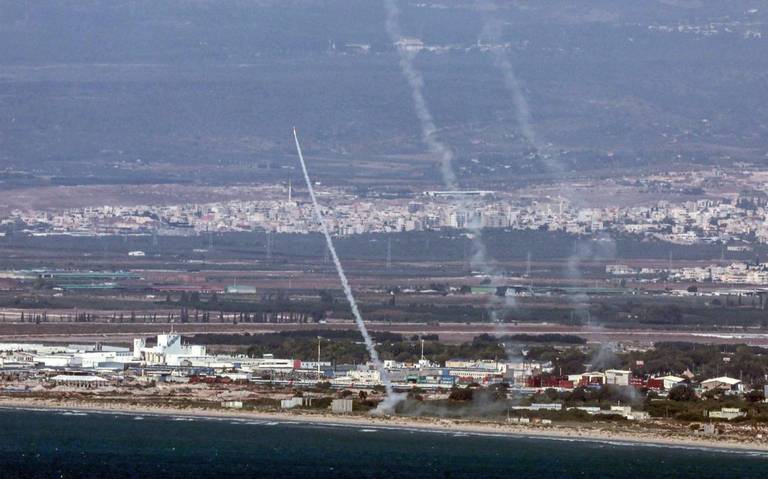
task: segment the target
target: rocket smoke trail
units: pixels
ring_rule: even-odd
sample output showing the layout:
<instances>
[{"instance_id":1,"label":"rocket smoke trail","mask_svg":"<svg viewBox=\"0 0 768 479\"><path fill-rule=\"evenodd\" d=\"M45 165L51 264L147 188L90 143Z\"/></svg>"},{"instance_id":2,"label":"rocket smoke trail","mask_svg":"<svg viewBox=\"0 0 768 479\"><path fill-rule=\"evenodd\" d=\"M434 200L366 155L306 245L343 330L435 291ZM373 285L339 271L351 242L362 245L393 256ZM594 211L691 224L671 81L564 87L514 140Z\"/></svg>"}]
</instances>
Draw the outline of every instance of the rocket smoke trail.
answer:
<instances>
[{"instance_id":1,"label":"rocket smoke trail","mask_svg":"<svg viewBox=\"0 0 768 479\"><path fill-rule=\"evenodd\" d=\"M549 147L540 141L533 124L530 107L514 68L506 52L506 47L501 43L502 29L502 23L497 18L486 18L478 42L486 42L492 55L494 65L502 74L504 85L510 94L515 110L515 118L522 138L534 151L548 171L558 176L562 175L565 169L563 165ZM567 276L576 279L580 278L579 270L580 258L575 252L568 261L566 271ZM498 9L494 0L482 2L484 8L491 11ZM561 191L562 194L570 200L574 199L573 191ZM583 298L578 298L577 303L583 308Z\"/></svg>"},{"instance_id":2,"label":"rocket smoke trail","mask_svg":"<svg viewBox=\"0 0 768 479\"><path fill-rule=\"evenodd\" d=\"M486 16L484 25L479 40L485 42L493 56L494 64L502 74L504 85L510 94L512 102L515 108L515 114L520 133L529 146L533 148L547 170L557 177L563 176L567 169L551 146L542 142L538 136L532 120L531 110L513 65L506 51L506 47L501 41L503 25L499 19ZM567 260L565 273L568 278L576 281L583 279L579 268L584 260L607 259L615 256L615 243L612 238L603 236L600 240L602 247L596 247L587 243L577 243L572 254ZM590 319L587 297L583 293L570 299L578 310L585 310ZM581 199L579 193L573 189L561 189L560 193L572 203ZM498 9L495 0L488 0L481 3L485 11L494 11Z\"/></svg>"},{"instance_id":3,"label":"rocket smoke trail","mask_svg":"<svg viewBox=\"0 0 768 479\"><path fill-rule=\"evenodd\" d=\"M423 77L413 63L413 55L402 48L397 48L399 56L399 66L410 87L413 104L421 126L422 138L430 152L440 159L440 170L445 188L449 190L457 190L457 181L453 166L454 155L450 148L436 137L437 129L423 93L424 85ZM471 259L472 265L477 267L485 274L492 278L492 285L496 285L496 280L499 276L498 272L490 266L487 256L487 250L482 239L482 225L471 219L465 225L470 232L474 253ZM403 36L399 24L399 10L394 0L383 0L386 12L386 30L390 40L394 44L401 40ZM470 207L464 199L459 205L465 214L470 212ZM493 321L498 321L495 311L490 311ZM494 301L498 301L498 297L494 296ZM507 301L514 301L510 296Z\"/></svg>"},{"instance_id":4,"label":"rocket smoke trail","mask_svg":"<svg viewBox=\"0 0 768 479\"><path fill-rule=\"evenodd\" d=\"M336 269L346 297L349 303L357 326L363 338L367 350L375 367L380 375L385 387L387 397L382 403L379 412L393 412L396 405L402 399L401 395L394 393L388 374L381 361L372 339L364 322L341 263L324 219L313 188L299 142L297 132L295 128L293 130L296 148L300 160L302 171L313 206L316 219L319 224Z\"/></svg>"},{"instance_id":5,"label":"rocket smoke trail","mask_svg":"<svg viewBox=\"0 0 768 479\"><path fill-rule=\"evenodd\" d=\"M498 19L486 21L481 34L481 39L488 41L493 57L495 66L502 72L505 88L510 92L515 109L515 116L522 135L526 142L535 150L549 171L558 174L562 173L564 169L562 163L558 161L548 146L540 142L532 122L530 107L512 64L503 47L498 44L501 36L502 24ZM492 6L495 2L489 2Z\"/></svg>"},{"instance_id":6,"label":"rocket smoke trail","mask_svg":"<svg viewBox=\"0 0 768 479\"><path fill-rule=\"evenodd\" d=\"M399 64L402 72L409 84L416 113L421 125L423 141L431 152L439 158L441 163L441 172L446 188L450 190L456 189L456 176L453 169L453 153L447 146L435 137L437 129L434 121L423 94L424 81L422 75L413 65L413 59L410 53L398 47L399 57ZM398 22L399 10L393 0L384 0L386 12L386 31L392 42L396 43L402 39L402 33Z\"/></svg>"}]
</instances>

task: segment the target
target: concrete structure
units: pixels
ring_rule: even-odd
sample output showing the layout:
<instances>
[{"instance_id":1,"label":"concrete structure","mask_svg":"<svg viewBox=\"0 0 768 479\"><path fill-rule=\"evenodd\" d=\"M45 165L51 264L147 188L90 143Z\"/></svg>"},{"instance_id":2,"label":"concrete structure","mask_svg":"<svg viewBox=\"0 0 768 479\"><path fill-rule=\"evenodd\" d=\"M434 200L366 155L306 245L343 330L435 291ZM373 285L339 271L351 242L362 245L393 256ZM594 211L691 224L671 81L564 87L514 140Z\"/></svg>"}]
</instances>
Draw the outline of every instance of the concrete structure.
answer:
<instances>
[{"instance_id":1,"label":"concrete structure","mask_svg":"<svg viewBox=\"0 0 768 479\"><path fill-rule=\"evenodd\" d=\"M270 353L252 363L252 368L263 370L278 370L289 371L297 368L300 364L300 362L292 359L276 359Z\"/></svg>"},{"instance_id":2,"label":"concrete structure","mask_svg":"<svg viewBox=\"0 0 768 479\"><path fill-rule=\"evenodd\" d=\"M526 424L530 423L530 418L524 417L511 417L507 419L508 422L513 423L517 423Z\"/></svg>"},{"instance_id":3,"label":"concrete structure","mask_svg":"<svg viewBox=\"0 0 768 479\"><path fill-rule=\"evenodd\" d=\"M685 378L680 377L676 376L668 375L663 377L655 378L663 382L663 390L669 390L681 383L685 381Z\"/></svg>"},{"instance_id":4,"label":"concrete structure","mask_svg":"<svg viewBox=\"0 0 768 479\"><path fill-rule=\"evenodd\" d=\"M605 384L605 373L597 371L587 372L580 374L568 375L568 380L579 386L598 385Z\"/></svg>"},{"instance_id":5,"label":"concrete structure","mask_svg":"<svg viewBox=\"0 0 768 479\"><path fill-rule=\"evenodd\" d=\"M707 416L712 419L718 419L731 420L740 417L745 417L747 413L742 411L738 408L722 408L718 411L709 411Z\"/></svg>"},{"instance_id":6,"label":"concrete structure","mask_svg":"<svg viewBox=\"0 0 768 479\"><path fill-rule=\"evenodd\" d=\"M72 367L82 367L82 360L66 353L61 355L37 355L33 357L34 361L42 364L47 367L59 368Z\"/></svg>"},{"instance_id":7,"label":"concrete structure","mask_svg":"<svg viewBox=\"0 0 768 479\"><path fill-rule=\"evenodd\" d=\"M334 399L331 404L331 411L336 414L344 414L351 413L353 409L353 401L350 399Z\"/></svg>"},{"instance_id":8,"label":"concrete structure","mask_svg":"<svg viewBox=\"0 0 768 479\"><path fill-rule=\"evenodd\" d=\"M172 334L161 334L157 336L157 345L153 347L146 347L143 339L134 340L134 357L144 361L149 364L170 365L180 365L183 360L202 357L206 357L206 350L205 346L182 345L182 339L180 335Z\"/></svg>"},{"instance_id":9,"label":"concrete structure","mask_svg":"<svg viewBox=\"0 0 768 479\"><path fill-rule=\"evenodd\" d=\"M716 390L724 392L743 392L744 387L740 380L724 376L706 380L701 382L701 386L704 391L709 391Z\"/></svg>"},{"instance_id":10,"label":"concrete structure","mask_svg":"<svg viewBox=\"0 0 768 479\"><path fill-rule=\"evenodd\" d=\"M631 406L625 406L617 405L615 406L611 406L610 410L606 411L601 411L601 414L612 414L619 415L627 419L632 420L641 419L649 419L649 414L645 412L637 411L632 410Z\"/></svg>"},{"instance_id":11,"label":"concrete structure","mask_svg":"<svg viewBox=\"0 0 768 479\"><path fill-rule=\"evenodd\" d=\"M0 343L0 352L21 352L23 351L44 354L66 351L66 348L62 346L47 346L40 343Z\"/></svg>"},{"instance_id":12,"label":"concrete structure","mask_svg":"<svg viewBox=\"0 0 768 479\"><path fill-rule=\"evenodd\" d=\"M381 376L379 371L374 369L359 369L357 370L349 371L346 376L336 378L331 381L333 385L348 386L372 386L381 384Z\"/></svg>"},{"instance_id":13,"label":"concrete structure","mask_svg":"<svg viewBox=\"0 0 768 479\"><path fill-rule=\"evenodd\" d=\"M638 411L634 410L629 406L616 405L607 410L604 410L596 406L582 406L569 408L569 410L577 410L586 412L591 415L618 415L630 420L646 420L650 419L649 413L642 411Z\"/></svg>"},{"instance_id":14,"label":"concrete structure","mask_svg":"<svg viewBox=\"0 0 768 479\"><path fill-rule=\"evenodd\" d=\"M93 375L84 375L62 374L53 377L49 380L59 386L65 386L85 388L95 388L107 385L109 383L106 379Z\"/></svg>"},{"instance_id":15,"label":"concrete structure","mask_svg":"<svg viewBox=\"0 0 768 479\"><path fill-rule=\"evenodd\" d=\"M622 386L629 386L630 382L631 375L631 371L627 370L615 370L611 369L605 371L605 383L608 384Z\"/></svg>"},{"instance_id":16,"label":"concrete structure","mask_svg":"<svg viewBox=\"0 0 768 479\"><path fill-rule=\"evenodd\" d=\"M423 41L417 38L402 38L394 43L395 48L397 49L406 51L410 53L416 53L420 51L425 48Z\"/></svg>"},{"instance_id":17,"label":"concrete structure","mask_svg":"<svg viewBox=\"0 0 768 479\"><path fill-rule=\"evenodd\" d=\"M550 410L559 411L563 409L563 403L534 403L529 406L515 406L511 409L518 410L526 410L533 411Z\"/></svg>"},{"instance_id":18,"label":"concrete structure","mask_svg":"<svg viewBox=\"0 0 768 479\"><path fill-rule=\"evenodd\" d=\"M297 407L307 407L311 406L312 402L312 398L295 396L289 399L285 399L281 400L281 409L291 409Z\"/></svg>"},{"instance_id":19,"label":"concrete structure","mask_svg":"<svg viewBox=\"0 0 768 479\"><path fill-rule=\"evenodd\" d=\"M598 414L601 412L601 408L597 406L578 406L576 407L572 407L568 409L571 410L577 410L585 412L591 415Z\"/></svg>"},{"instance_id":20,"label":"concrete structure","mask_svg":"<svg viewBox=\"0 0 768 479\"><path fill-rule=\"evenodd\" d=\"M228 294L256 294L257 290L254 286L246 285L231 285L227 286L225 292Z\"/></svg>"}]
</instances>

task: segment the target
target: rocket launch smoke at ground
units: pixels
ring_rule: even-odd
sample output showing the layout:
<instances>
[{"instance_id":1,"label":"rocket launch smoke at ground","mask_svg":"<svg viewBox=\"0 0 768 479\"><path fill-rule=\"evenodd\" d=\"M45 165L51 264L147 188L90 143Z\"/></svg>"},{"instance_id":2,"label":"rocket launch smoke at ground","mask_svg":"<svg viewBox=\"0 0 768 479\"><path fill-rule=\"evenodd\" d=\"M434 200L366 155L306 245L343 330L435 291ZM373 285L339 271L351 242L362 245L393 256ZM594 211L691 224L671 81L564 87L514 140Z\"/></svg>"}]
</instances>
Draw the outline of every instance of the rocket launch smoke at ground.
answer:
<instances>
[{"instance_id":1,"label":"rocket launch smoke at ground","mask_svg":"<svg viewBox=\"0 0 768 479\"><path fill-rule=\"evenodd\" d=\"M313 206L316 218L326 242L341 283L345 295L349 303L357 326L363 338L367 350L375 367L380 374L386 390L387 396L380 411L392 411L401 397L394 392L386 370L382 364L372 339L363 320L342 265L338 256L331 236L324 221L320 207L317 200L301 149L295 127L293 131L297 152L300 160L302 171Z\"/></svg>"}]
</instances>

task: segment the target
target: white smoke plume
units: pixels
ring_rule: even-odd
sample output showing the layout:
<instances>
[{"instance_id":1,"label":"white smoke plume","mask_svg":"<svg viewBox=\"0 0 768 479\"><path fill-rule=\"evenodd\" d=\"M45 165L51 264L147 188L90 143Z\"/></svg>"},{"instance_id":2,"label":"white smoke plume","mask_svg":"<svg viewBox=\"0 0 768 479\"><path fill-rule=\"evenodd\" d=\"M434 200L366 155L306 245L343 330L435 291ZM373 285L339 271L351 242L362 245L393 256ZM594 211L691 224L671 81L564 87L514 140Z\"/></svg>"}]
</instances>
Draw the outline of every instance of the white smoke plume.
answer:
<instances>
[{"instance_id":1,"label":"white smoke plume","mask_svg":"<svg viewBox=\"0 0 768 479\"><path fill-rule=\"evenodd\" d=\"M430 151L440 159L441 165L441 172L446 188L451 190L456 189L456 177L453 167L453 153L447 146L436 138L437 129L433 118L423 94L424 83L422 75L415 67L413 63L413 55L404 49L397 48L399 55L399 65L402 72L409 84L415 110L421 126L423 140ZM384 4L386 11L386 30L391 42L395 44L403 38L399 23L399 10L394 0L385 0Z\"/></svg>"},{"instance_id":2,"label":"white smoke plume","mask_svg":"<svg viewBox=\"0 0 768 479\"><path fill-rule=\"evenodd\" d=\"M424 96L424 81L420 71L413 65L414 54L402 48L395 48L399 56L399 66L410 87L413 104L420 124L423 141L431 153L440 159L440 169L444 186L447 190L454 190L458 188L457 180L453 165L454 155L451 149L437 138L437 128ZM473 208L467 201L460 201L458 205L468 219L465 226L470 233L469 237L471 241L474 253L471 257L471 265L491 278L491 285L498 286L500 274L490 263L487 256L487 250L482 238L482 225L474 219ZM399 23L400 12L394 0L383 0L386 12L386 30L390 41L397 47L397 43L402 40L403 36ZM498 307L500 302L505 306L514 301L511 297L504 300L494 295L493 304ZM499 320L496 311L492 309L490 314L495 323Z\"/></svg>"},{"instance_id":3,"label":"white smoke plume","mask_svg":"<svg viewBox=\"0 0 768 479\"><path fill-rule=\"evenodd\" d=\"M505 47L501 40L501 33L502 23L497 19L488 19L485 23L480 38L480 43L484 42L493 56L494 65L498 68L502 75L505 87L510 94L515 110L515 117L521 135L528 145L533 148L547 170L558 177L562 177L566 169L550 146L541 142L533 125L530 106ZM573 280L581 280L580 270L582 259L589 255L584 251L585 245L580 241L575 247L575 251L568 260L565 273L567 277ZM561 194L570 201L578 200L577 194L573 189L561 189ZM587 297L580 297L572 298L582 307ZM495 8L494 2L487 2L485 6Z\"/></svg>"},{"instance_id":4,"label":"white smoke plume","mask_svg":"<svg viewBox=\"0 0 768 479\"><path fill-rule=\"evenodd\" d=\"M530 147L534 149L548 170L556 174L561 174L565 169L549 146L541 142L537 135L533 124L530 107L522 86L516 74L513 66L506 52L505 46L501 44L501 33L502 23L497 19L490 19L485 22L480 38L480 42L486 42L494 60L494 64L500 71L503 77L505 87L510 92L512 101L515 108L515 117L521 134Z\"/></svg>"},{"instance_id":5,"label":"white smoke plume","mask_svg":"<svg viewBox=\"0 0 768 479\"><path fill-rule=\"evenodd\" d=\"M502 74L504 84L510 95L515 111L515 118L521 135L527 144L533 148L547 170L557 178L562 178L567 170L552 146L541 141L535 129L530 107L522 85L516 73L507 51L507 45L502 42L502 24L500 20L486 16L479 42L491 52L494 64ZM584 260L608 259L615 255L615 241L603 234L598 237L599 244L580 241L576 243L572 254L567 261L565 275L578 284L582 278L581 270ZM572 203L581 201L579 192L571 188L560 188L560 194ZM585 294L570 297L578 312L588 308L588 300ZM481 2L484 11L497 11L497 4L491 0ZM588 322L591 327L591 317L587 311Z\"/></svg>"},{"instance_id":6,"label":"white smoke plume","mask_svg":"<svg viewBox=\"0 0 768 479\"><path fill-rule=\"evenodd\" d=\"M293 132L298 155L300 160L302 171L313 206L316 219L319 224L340 280L345 295L349 303L357 326L363 338L367 350L375 367L379 373L385 388L387 396L377 409L378 413L389 413L394 412L395 407L404 398L399 394L395 394L387 371L384 367L362 317L334 245L333 241L323 217L321 209L317 200L301 149L296 129L294 128Z\"/></svg>"}]
</instances>

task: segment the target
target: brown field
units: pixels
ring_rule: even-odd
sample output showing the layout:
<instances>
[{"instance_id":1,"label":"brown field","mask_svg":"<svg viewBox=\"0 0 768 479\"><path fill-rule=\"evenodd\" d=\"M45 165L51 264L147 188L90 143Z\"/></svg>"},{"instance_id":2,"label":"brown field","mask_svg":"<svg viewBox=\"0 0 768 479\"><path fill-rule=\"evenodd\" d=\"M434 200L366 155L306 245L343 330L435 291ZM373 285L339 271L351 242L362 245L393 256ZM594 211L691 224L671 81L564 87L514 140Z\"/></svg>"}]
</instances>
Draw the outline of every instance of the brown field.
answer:
<instances>
[{"instance_id":1,"label":"brown field","mask_svg":"<svg viewBox=\"0 0 768 479\"><path fill-rule=\"evenodd\" d=\"M768 346L768 335L744 332L726 333L671 331L648 329L631 330L627 329L610 330L594 327L570 326L551 324L507 324L497 325L485 323L397 324L370 322L367 327L372 331L389 332L410 336L421 334L437 334L442 342L457 343L468 341L480 334L504 335L509 334L524 334L537 335L551 333L578 335L590 342L629 342L639 344L649 344L662 341L681 341L708 344L736 344L743 343L759 346ZM133 337L148 336L170 331L171 324L117 324L95 323L41 324L7 324L0 324L0 341L73 342L100 342L128 344ZM283 331L312 330L353 330L357 327L352 321L334 320L323 324L174 324L172 329L186 336L209 334L259 334Z\"/></svg>"},{"instance_id":2,"label":"brown field","mask_svg":"<svg viewBox=\"0 0 768 479\"><path fill-rule=\"evenodd\" d=\"M132 206L137 205L166 205L188 203L208 203L235 200L261 200L266 199L264 188L241 186L221 187L193 185L79 185L77 186L47 186L7 190L0 193L0 214L9 212L15 209L24 210L39 210L77 208L110 205Z\"/></svg>"}]
</instances>

